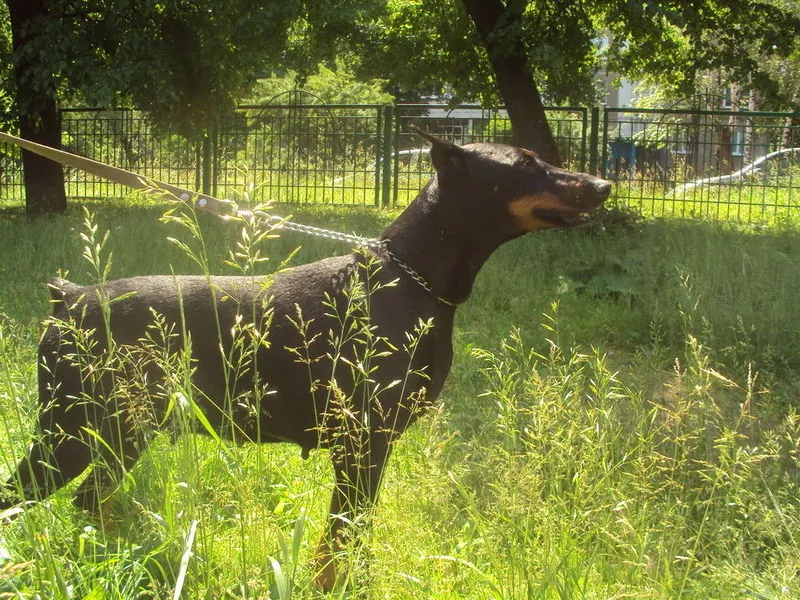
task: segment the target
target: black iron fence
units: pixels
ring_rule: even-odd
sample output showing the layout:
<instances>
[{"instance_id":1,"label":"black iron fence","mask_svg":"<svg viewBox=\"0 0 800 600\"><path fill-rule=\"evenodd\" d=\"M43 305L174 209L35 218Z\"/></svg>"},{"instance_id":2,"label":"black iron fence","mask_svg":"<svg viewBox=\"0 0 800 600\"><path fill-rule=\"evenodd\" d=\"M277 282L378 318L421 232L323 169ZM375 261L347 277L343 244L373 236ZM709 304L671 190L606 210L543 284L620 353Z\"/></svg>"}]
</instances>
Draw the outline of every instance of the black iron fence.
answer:
<instances>
[{"instance_id":1,"label":"black iron fence","mask_svg":"<svg viewBox=\"0 0 800 600\"><path fill-rule=\"evenodd\" d=\"M433 172L424 142L414 131L415 126L459 143L511 140L511 127L505 111L471 106L446 107L439 105L405 104L397 105L327 105L241 106L234 117L197 139L188 139L155 126L139 111L68 109L61 112L64 148L154 178L218 196L256 203L270 201L356 205L405 205ZM800 128L788 113L568 107L548 109L547 115L566 167L595 173L616 181L616 200L656 216L702 217L749 222L774 221L794 216L800 203ZM65 183L69 198L124 197L130 190L79 171L66 170ZM19 203L24 196L18 150L0 144L0 204Z\"/></svg>"},{"instance_id":2,"label":"black iron fence","mask_svg":"<svg viewBox=\"0 0 800 600\"><path fill-rule=\"evenodd\" d=\"M663 216L697 217L746 222L769 222L797 217L800 203L800 127L796 124L797 114L721 110L687 111L663 109L627 109L605 108L603 121L601 173L616 182L618 201L638 207L645 213Z\"/></svg>"}]
</instances>

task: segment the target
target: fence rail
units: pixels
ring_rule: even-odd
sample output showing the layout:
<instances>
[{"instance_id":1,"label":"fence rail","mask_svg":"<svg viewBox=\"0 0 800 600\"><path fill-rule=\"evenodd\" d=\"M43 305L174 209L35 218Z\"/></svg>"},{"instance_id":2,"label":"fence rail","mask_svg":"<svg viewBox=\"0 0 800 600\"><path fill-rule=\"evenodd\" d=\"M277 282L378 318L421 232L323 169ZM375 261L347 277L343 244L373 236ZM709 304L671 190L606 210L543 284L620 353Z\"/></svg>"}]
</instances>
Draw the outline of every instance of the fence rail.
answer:
<instances>
[{"instance_id":1,"label":"fence rail","mask_svg":"<svg viewBox=\"0 0 800 600\"><path fill-rule=\"evenodd\" d=\"M639 207L646 213L665 216L700 217L743 222L769 222L797 217L800 200L800 130L790 113L756 112L719 110L687 111L664 109L635 109L605 108L603 122L601 174L617 181L617 197L622 202Z\"/></svg>"},{"instance_id":2,"label":"fence rail","mask_svg":"<svg viewBox=\"0 0 800 600\"><path fill-rule=\"evenodd\" d=\"M151 177L219 196L259 203L271 199L283 202L358 205L403 205L411 199L433 172L425 146L414 130L415 126L459 143L511 140L511 126L505 111L471 106L449 107L425 104L373 105L292 105L240 106L235 115L198 139L188 139L154 125L144 114L133 110L67 109L61 112L63 146L68 150ZM546 111L565 166L591 172L616 181L616 200L656 216L701 217L750 222L766 222L795 217L800 203L800 131L796 116L789 113L610 108L558 107ZM19 202L24 195L19 150L0 144L0 205ZM130 190L79 171L66 170L65 183L68 198L125 197Z\"/></svg>"}]
</instances>

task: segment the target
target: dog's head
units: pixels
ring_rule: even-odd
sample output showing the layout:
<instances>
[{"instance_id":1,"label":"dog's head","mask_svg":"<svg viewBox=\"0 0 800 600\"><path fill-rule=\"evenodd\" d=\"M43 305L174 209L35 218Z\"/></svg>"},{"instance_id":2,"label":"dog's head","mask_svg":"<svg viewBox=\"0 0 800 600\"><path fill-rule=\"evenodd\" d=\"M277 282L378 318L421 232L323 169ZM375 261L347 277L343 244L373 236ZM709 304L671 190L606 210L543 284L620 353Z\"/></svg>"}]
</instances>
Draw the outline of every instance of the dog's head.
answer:
<instances>
[{"instance_id":1,"label":"dog's head","mask_svg":"<svg viewBox=\"0 0 800 600\"><path fill-rule=\"evenodd\" d=\"M440 209L452 214L452 225L464 224L464 219L471 221L470 229L477 222L486 224L479 229L497 232L507 239L532 231L556 227L569 227L585 222L586 214L602 204L610 194L611 184L606 180L587 174L565 170L546 163L530 150L501 144L479 143L458 146L420 131L421 135L431 142L430 157L436 172L437 200Z\"/></svg>"}]
</instances>

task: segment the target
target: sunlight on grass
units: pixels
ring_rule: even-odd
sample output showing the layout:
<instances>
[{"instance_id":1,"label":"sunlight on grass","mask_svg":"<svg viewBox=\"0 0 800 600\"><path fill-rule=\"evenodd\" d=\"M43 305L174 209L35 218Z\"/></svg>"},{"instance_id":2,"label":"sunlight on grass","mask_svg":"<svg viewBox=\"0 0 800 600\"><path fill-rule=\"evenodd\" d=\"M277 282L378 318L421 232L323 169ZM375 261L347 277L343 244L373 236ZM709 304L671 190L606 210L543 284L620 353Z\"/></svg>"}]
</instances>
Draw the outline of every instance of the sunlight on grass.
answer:
<instances>
[{"instance_id":1,"label":"sunlight on grass","mask_svg":"<svg viewBox=\"0 0 800 600\"><path fill-rule=\"evenodd\" d=\"M649 217L671 217L744 223L763 226L798 222L800 218L800 193L796 178L792 187L764 186L760 181L748 181L727 185L712 185L687 189L678 186L673 189L651 182L626 182L616 187L615 198L619 204L630 207Z\"/></svg>"},{"instance_id":2,"label":"sunlight on grass","mask_svg":"<svg viewBox=\"0 0 800 600\"><path fill-rule=\"evenodd\" d=\"M760 231L728 224L658 220L625 222L608 217L583 230L544 232L507 244L494 255L479 277L472 297L457 315L455 365L439 405L402 438L392 457L362 562L369 564L371 598L752 598L787 599L800 597L800 423L796 403L800 365L800 282L794 257L800 255L800 231L789 222ZM95 520L71 507L74 485L0 525L0 597L166 598L181 586L184 597L243 598L312 598L311 553L325 520L332 478L324 451L302 460L298 448L285 445L234 445L193 434L172 437L160 433L143 460L123 479L102 520ZM10 218L0 221L3 259L0 282L0 481L5 479L30 442L36 391L35 349L41 322L49 312L44 280L60 271L85 284L104 271L81 260L83 216L73 208L64 217L33 222ZM241 237L241 227L197 216L208 261L199 266L165 239L182 235L180 223L157 223L163 204L94 205L97 235L111 231L104 253L114 252L108 277L158 273L232 272L224 262ZM393 216L373 209L291 208L299 221L375 236ZM268 263L249 266L267 273L301 244L295 264L350 250L335 242L285 235L262 244ZM332 597L364 597L344 589Z\"/></svg>"}]
</instances>

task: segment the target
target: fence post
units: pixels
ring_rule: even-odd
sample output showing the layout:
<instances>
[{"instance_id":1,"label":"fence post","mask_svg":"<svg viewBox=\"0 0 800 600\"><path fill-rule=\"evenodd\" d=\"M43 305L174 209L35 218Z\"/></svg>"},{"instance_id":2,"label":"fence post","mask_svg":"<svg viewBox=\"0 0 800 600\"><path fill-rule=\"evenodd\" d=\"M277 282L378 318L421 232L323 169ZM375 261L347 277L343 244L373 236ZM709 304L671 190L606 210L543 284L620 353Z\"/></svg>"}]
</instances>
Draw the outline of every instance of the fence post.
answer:
<instances>
[{"instance_id":1,"label":"fence post","mask_svg":"<svg viewBox=\"0 0 800 600\"><path fill-rule=\"evenodd\" d=\"M591 112L589 151L589 159L588 172L593 175L598 175L598 149L599 127L599 107L592 107Z\"/></svg>"},{"instance_id":2,"label":"fence post","mask_svg":"<svg viewBox=\"0 0 800 600\"><path fill-rule=\"evenodd\" d=\"M602 147L600 171L597 174L604 178L607 176L608 152L609 115L609 107L606 106L603 110L603 124Z\"/></svg>"},{"instance_id":3,"label":"fence post","mask_svg":"<svg viewBox=\"0 0 800 600\"><path fill-rule=\"evenodd\" d=\"M211 138L213 129L209 129L203 136L202 141L202 152L201 161L202 185L201 190L204 195L213 195L212 186L213 163L212 142Z\"/></svg>"},{"instance_id":4,"label":"fence post","mask_svg":"<svg viewBox=\"0 0 800 600\"><path fill-rule=\"evenodd\" d=\"M378 104L375 108L375 139L376 139L374 151L374 204L377 208L381 206L382 189L381 174L381 164L383 153L383 106Z\"/></svg>"},{"instance_id":5,"label":"fence post","mask_svg":"<svg viewBox=\"0 0 800 600\"><path fill-rule=\"evenodd\" d=\"M381 203L382 208L390 205L391 183L393 163L394 142L395 142L393 133L394 129L394 105L385 105L383 108L383 137L382 158L380 162L382 186Z\"/></svg>"}]
</instances>

